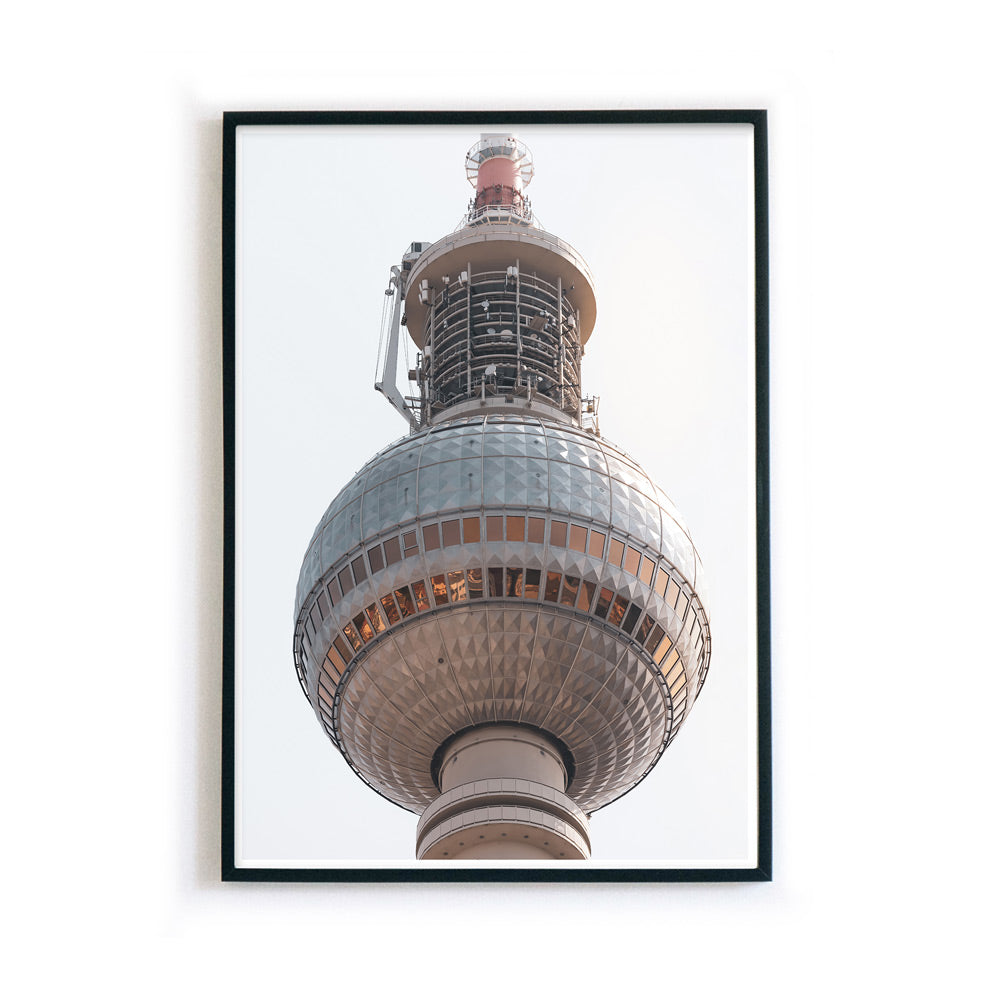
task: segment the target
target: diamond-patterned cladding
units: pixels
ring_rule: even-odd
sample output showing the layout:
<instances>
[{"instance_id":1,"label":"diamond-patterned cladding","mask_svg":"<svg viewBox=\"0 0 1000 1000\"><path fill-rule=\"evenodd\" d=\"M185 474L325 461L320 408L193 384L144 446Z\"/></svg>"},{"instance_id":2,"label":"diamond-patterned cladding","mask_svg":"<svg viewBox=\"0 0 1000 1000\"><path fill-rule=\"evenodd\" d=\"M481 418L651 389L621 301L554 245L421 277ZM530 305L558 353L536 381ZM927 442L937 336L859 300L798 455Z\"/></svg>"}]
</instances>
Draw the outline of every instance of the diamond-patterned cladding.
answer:
<instances>
[{"instance_id":1,"label":"diamond-patterned cladding","mask_svg":"<svg viewBox=\"0 0 1000 1000\"><path fill-rule=\"evenodd\" d=\"M573 427L528 416L497 414L457 419L394 442L369 461L332 502L318 525L302 563L296 602L296 648L314 708L329 712L318 700L315 666L346 624L386 594L463 566L482 570L483 598L444 606L403 617L355 654L338 687L332 723L339 747L365 781L402 806L419 812L436 794L429 766L435 750L456 731L482 722L519 721L546 729L567 744L575 758L576 774L569 792L587 812L609 803L641 778L673 737L682 715L671 722L670 695L656 665L624 634L587 612L542 601L547 570L598 582L642 606L673 637L684 660L687 683L676 696L690 708L704 674L692 658L700 632L690 633L691 610L683 621L664 600L631 574L601 559L552 544L485 540L461 543L430 550L421 547L381 570L375 567L340 599L307 642L304 624L320 590L352 559L384 537L449 517L507 514L576 520L666 560L689 587L701 586L700 560L676 507L633 460L607 441ZM487 566L542 569L538 601L489 596ZM677 605L685 609L698 603L685 595Z\"/></svg>"}]
</instances>

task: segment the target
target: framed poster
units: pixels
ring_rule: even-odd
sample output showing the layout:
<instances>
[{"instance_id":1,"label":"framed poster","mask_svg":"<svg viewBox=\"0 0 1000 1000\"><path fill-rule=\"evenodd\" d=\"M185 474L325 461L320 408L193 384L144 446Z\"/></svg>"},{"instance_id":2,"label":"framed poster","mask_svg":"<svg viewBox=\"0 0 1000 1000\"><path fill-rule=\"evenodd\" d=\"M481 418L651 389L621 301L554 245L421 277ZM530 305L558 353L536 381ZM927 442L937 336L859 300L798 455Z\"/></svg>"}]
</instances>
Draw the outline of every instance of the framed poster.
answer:
<instances>
[{"instance_id":1,"label":"framed poster","mask_svg":"<svg viewBox=\"0 0 1000 1000\"><path fill-rule=\"evenodd\" d=\"M732 881L770 879L766 116L762 110L534 113L231 113L224 117L224 301L226 531L222 876L229 880L592 880Z\"/></svg>"}]
</instances>

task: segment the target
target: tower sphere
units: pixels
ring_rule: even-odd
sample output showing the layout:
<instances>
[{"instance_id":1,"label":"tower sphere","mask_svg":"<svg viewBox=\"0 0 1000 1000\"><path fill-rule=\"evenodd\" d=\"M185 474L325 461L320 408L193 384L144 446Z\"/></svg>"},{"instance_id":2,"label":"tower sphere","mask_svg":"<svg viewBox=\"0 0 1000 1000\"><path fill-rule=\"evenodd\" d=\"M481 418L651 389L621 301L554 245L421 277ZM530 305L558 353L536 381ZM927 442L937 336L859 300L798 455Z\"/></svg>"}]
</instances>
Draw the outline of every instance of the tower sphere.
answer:
<instances>
[{"instance_id":1,"label":"tower sphere","mask_svg":"<svg viewBox=\"0 0 1000 1000\"><path fill-rule=\"evenodd\" d=\"M700 559L677 509L636 462L611 443L572 426L517 413L453 419L392 444L369 461L333 501L313 536L298 580L296 658L306 693L320 720L357 773L376 790L405 808L421 812L438 794L434 755L456 732L495 722L521 722L556 738L573 773L567 791L586 813L606 805L640 781L674 737L704 682L710 647L707 613L697 591L702 575ZM319 685L321 671L337 686Z\"/></svg>"},{"instance_id":2,"label":"tower sphere","mask_svg":"<svg viewBox=\"0 0 1000 1000\"><path fill-rule=\"evenodd\" d=\"M355 772L379 794L422 816L417 832L419 857L589 857L587 817L641 782L677 734L704 684L712 650L700 558L676 506L635 461L584 422L597 407L580 390L581 348L594 327L597 303L588 267L571 245L537 228L522 192L533 168L527 147L513 136L484 136L466 157L468 176L478 186L463 227L434 244L414 244L392 273L398 313L422 355L410 377L420 386L408 436L379 451L340 491L316 527L302 565L297 588L294 654L299 681L321 724Z\"/></svg>"}]
</instances>

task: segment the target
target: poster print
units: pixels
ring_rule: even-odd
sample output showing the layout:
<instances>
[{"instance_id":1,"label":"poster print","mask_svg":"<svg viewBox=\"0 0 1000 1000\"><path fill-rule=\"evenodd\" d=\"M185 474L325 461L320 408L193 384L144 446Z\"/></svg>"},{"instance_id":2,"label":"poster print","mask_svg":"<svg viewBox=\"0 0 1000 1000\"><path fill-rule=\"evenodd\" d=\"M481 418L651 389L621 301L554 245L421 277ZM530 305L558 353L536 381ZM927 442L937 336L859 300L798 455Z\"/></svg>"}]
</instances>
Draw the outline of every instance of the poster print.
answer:
<instances>
[{"instance_id":1,"label":"poster print","mask_svg":"<svg viewBox=\"0 0 1000 1000\"><path fill-rule=\"evenodd\" d=\"M763 112L641 113L634 115L226 115L227 606L223 874L230 879L757 879L769 877L769 768L767 728L766 201Z\"/></svg>"}]
</instances>

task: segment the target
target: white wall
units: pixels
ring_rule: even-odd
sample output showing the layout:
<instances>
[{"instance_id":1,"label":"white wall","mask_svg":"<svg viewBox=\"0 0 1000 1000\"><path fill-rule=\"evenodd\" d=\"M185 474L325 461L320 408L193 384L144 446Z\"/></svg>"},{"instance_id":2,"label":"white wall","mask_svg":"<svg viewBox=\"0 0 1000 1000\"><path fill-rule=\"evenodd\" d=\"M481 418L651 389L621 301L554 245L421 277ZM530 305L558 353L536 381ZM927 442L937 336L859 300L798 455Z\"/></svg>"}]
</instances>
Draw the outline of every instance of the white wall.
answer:
<instances>
[{"instance_id":1,"label":"white wall","mask_svg":"<svg viewBox=\"0 0 1000 1000\"><path fill-rule=\"evenodd\" d=\"M619 6L606 22L561 5L482 17L469 5L393 5L346 12L329 3L133 5L98 2L8 12L3 40L3 233L4 617L5 909L13 921L6 973L24 981L18 995L54 996L86 984L103 996L290 993L305 986L413 989L439 975L459 989L620 991L633 974L652 989L777 996L978 991L997 888L994 712L998 662L991 634L996 604L997 195L993 52L976 3L957 2L945 17L888 3ZM775 883L749 886L455 887L224 885L217 882L221 516L219 212L222 110L243 108L590 107L767 107L771 141L775 803Z\"/></svg>"}]
</instances>

